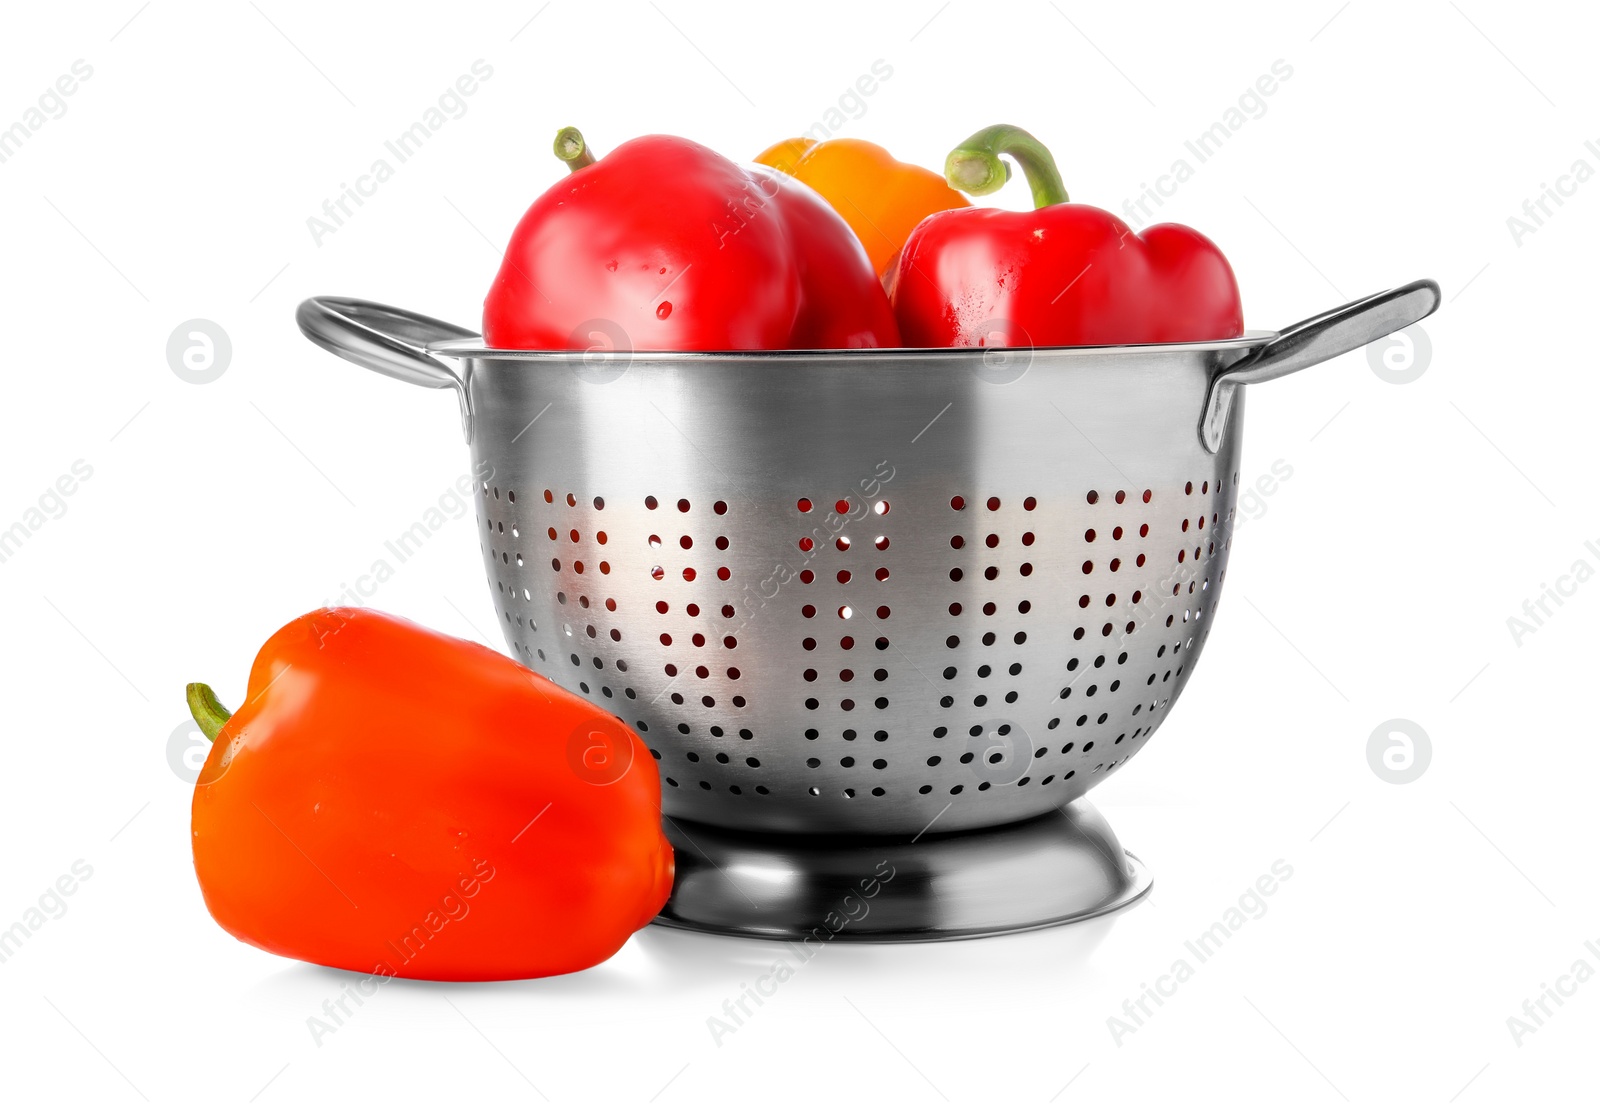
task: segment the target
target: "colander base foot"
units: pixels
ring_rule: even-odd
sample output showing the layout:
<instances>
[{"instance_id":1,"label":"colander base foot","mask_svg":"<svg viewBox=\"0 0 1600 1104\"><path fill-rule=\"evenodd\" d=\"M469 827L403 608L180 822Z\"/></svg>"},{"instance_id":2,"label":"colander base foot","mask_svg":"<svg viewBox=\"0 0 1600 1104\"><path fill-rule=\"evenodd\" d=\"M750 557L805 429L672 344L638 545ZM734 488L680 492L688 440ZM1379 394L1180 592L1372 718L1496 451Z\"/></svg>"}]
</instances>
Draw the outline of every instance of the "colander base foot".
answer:
<instances>
[{"instance_id":1,"label":"colander base foot","mask_svg":"<svg viewBox=\"0 0 1600 1104\"><path fill-rule=\"evenodd\" d=\"M677 872L673 895L655 922L666 926L745 937L826 942L925 942L972 938L1051 926L1103 915L1132 903L1147 894L1153 881L1141 862L1124 851L1104 818L1082 799L1053 812L1016 824L916 838L745 833L668 818L665 829L676 851Z\"/></svg>"}]
</instances>

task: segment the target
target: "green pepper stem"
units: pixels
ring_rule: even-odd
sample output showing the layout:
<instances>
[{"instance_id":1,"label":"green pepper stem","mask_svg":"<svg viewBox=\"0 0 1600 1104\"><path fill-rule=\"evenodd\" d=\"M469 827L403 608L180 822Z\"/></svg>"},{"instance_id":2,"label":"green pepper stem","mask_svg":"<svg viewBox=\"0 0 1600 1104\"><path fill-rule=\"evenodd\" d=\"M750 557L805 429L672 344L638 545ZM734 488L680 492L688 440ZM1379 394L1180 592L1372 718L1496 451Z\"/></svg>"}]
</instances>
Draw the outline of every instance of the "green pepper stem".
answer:
<instances>
[{"instance_id":1,"label":"green pepper stem","mask_svg":"<svg viewBox=\"0 0 1600 1104\"><path fill-rule=\"evenodd\" d=\"M220 703L212 689L206 683L187 683L186 692L187 702L192 716L200 729L209 740L214 742L215 738L232 714Z\"/></svg>"},{"instance_id":2,"label":"green pepper stem","mask_svg":"<svg viewBox=\"0 0 1600 1104\"><path fill-rule=\"evenodd\" d=\"M1068 202L1069 197L1054 159L1048 149L1027 131L1011 125L999 124L981 130L957 146L946 158L945 176L951 186L972 195L986 195L998 190L1009 178L1009 167L1001 158L1001 154L1014 158L1028 180L1036 208Z\"/></svg>"},{"instance_id":3,"label":"green pepper stem","mask_svg":"<svg viewBox=\"0 0 1600 1104\"><path fill-rule=\"evenodd\" d=\"M553 147L556 157L567 164L570 171L574 172L595 163L596 159L579 130L571 126L561 129L556 136Z\"/></svg>"}]
</instances>

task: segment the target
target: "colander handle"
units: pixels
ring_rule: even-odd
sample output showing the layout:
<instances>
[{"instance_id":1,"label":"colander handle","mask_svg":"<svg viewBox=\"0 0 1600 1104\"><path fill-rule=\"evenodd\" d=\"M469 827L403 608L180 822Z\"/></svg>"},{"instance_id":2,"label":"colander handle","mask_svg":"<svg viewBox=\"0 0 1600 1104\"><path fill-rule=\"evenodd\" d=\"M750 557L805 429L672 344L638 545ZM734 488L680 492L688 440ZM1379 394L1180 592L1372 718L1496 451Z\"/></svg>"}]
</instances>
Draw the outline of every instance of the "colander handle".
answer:
<instances>
[{"instance_id":1,"label":"colander handle","mask_svg":"<svg viewBox=\"0 0 1600 1104\"><path fill-rule=\"evenodd\" d=\"M430 388L454 388L458 394L466 439L471 440L471 407L465 381L454 369L428 351L429 343L480 336L473 331L417 313L364 300L342 297L322 296L304 300L297 309L296 320L303 334L312 342L346 360L392 378Z\"/></svg>"},{"instance_id":2,"label":"colander handle","mask_svg":"<svg viewBox=\"0 0 1600 1104\"><path fill-rule=\"evenodd\" d=\"M1357 300L1294 324L1217 375L1212 380L1199 429L1203 446L1212 454L1220 448L1237 389L1242 385L1260 382L1290 374L1358 348L1428 317L1441 303L1439 284L1427 278Z\"/></svg>"}]
</instances>

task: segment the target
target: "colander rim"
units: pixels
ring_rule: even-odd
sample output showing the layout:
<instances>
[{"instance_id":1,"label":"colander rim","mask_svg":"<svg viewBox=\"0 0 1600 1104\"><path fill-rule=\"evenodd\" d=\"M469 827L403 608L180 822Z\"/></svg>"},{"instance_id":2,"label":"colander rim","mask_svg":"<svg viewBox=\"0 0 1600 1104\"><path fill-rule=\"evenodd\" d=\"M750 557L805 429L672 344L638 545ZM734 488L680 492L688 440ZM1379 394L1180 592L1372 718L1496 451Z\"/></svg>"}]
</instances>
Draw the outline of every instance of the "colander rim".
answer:
<instances>
[{"instance_id":1,"label":"colander rim","mask_svg":"<svg viewBox=\"0 0 1600 1104\"><path fill-rule=\"evenodd\" d=\"M666 350L593 351L579 350L519 350L497 349L483 345L480 338L464 337L433 341L424 346L429 353L464 360L516 360L561 363L580 356L588 364L630 361L642 357L654 362L690 364L711 362L779 365L821 359L871 362L878 360L979 361L994 348L893 347L889 348L696 351ZM1064 357L1147 354L1154 350L1166 352L1203 352L1253 349L1279 336L1279 331L1248 330L1240 337L1194 342L1062 346L1017 346L1034 354Z\"/></svg>"}]
</instances>

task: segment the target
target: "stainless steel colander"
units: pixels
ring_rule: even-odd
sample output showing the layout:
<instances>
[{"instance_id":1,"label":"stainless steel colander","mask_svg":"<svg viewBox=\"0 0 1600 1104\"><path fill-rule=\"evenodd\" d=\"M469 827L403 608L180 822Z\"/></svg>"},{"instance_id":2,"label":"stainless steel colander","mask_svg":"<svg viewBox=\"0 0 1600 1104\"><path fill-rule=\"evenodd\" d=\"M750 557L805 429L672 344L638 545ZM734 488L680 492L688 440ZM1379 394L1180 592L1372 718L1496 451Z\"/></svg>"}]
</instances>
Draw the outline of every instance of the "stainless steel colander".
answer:
<instances>
[{"instance_id":1,"label":"stainless steel colander","mask_svg":"<svg viewBox=\"0 0 1600 1104\"><path fill-rule=\"evenodd\" d=\"M472 332L394 308L339 297L307 300L297 318L309 339L359 365L409 382L457 391L473 460L485 473L477 500L479 538L500 628L518 659L632 724L658 759L668 817L733 831L905 837L1016 823L1066 806L1143 750L1174 705L1202 652L1226 575L1238 487L1242 404L1237 387L1297 371L1419 321L1439 305L1437 284L1424 280L1351 303L1279 332L1198 344L1072 348L715 353L523 352L484 349Z\"/></svg>"}]
</instances>

